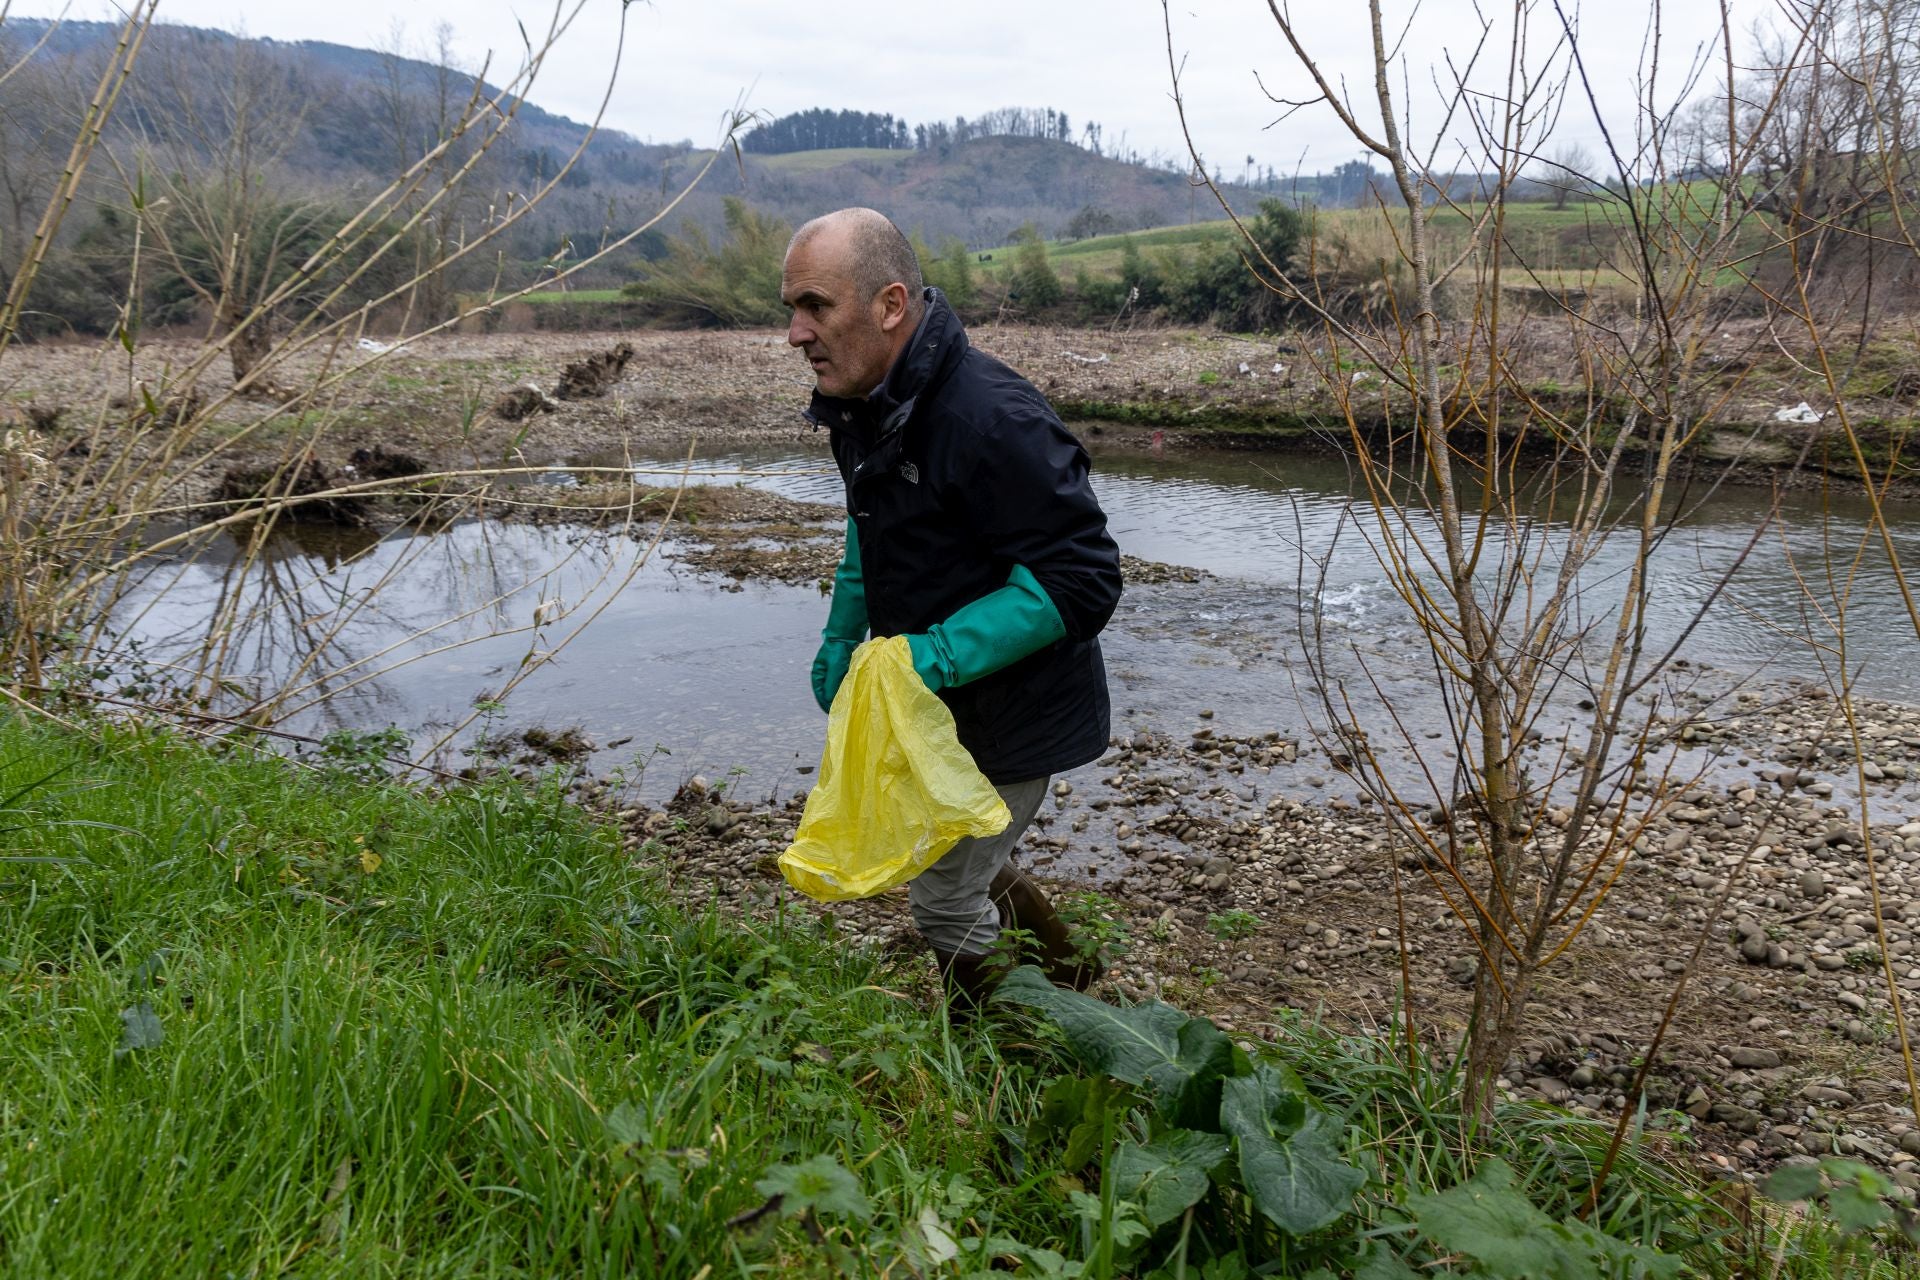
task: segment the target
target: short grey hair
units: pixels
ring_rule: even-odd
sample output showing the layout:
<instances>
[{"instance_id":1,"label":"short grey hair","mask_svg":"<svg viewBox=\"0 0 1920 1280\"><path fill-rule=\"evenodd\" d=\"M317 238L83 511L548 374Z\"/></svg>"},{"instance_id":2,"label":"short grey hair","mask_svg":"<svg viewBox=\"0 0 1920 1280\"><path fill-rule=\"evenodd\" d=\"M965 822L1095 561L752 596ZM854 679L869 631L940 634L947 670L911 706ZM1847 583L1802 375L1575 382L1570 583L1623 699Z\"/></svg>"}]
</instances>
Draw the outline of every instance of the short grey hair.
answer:
<instances>
[{"instance_id":1,"label":"short grey hair","mask_svg":"<svg viewBox=\"0 0 1920 1280\"><path fill-rule=\"evenodd\" d=\"M918 257L910 241L888 217L869 208L853 207L823 215L802 225L792 238L792 245L799 245L831 227L844 227L848 235L849 276L863 301L869 301L890 285L898 282L906 288L908 315L917 320L924 307L924 283Z\"/></svg>"}]
</instances>

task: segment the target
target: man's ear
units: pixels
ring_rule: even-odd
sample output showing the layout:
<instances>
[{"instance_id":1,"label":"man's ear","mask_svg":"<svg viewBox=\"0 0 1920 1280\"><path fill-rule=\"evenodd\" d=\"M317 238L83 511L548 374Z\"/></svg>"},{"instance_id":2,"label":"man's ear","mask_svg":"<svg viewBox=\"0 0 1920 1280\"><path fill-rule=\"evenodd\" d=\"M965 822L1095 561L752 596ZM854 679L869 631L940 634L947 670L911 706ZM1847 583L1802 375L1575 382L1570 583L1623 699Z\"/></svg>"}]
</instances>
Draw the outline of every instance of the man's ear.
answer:
<instances>
[{"instance_id":1,"label":"man's ear","mask_svg":"<svg viewBox=\"0 0 1920 1280\"><path fill-rule=\"evenodd\" d=\"M882 330L890 332L903 323L907 315L908 291L904 284L896 282L886 286L877 297L881 307L880 320Z\"/></svg>"}]
</instances>

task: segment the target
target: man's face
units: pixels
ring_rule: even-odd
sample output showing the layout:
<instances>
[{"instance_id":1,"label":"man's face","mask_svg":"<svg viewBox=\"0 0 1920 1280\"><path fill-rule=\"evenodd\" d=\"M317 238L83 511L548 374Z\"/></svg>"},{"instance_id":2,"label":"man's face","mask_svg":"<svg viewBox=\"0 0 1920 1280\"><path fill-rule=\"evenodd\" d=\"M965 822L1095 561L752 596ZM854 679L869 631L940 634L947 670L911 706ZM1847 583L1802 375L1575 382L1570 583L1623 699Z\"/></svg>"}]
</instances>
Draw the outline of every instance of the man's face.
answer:
<instances>
[{"instance_id":1,"label":"man's face","mask_svg":"<svg viewBox=\"0 0 1920 1280\"><path fill-rule=\"evenodd\" d=\"M891 294L905 292L897 289L883 290L872 298L861 297L849 270L845 236L829 228L790 248L786 256L781 297L792 312L787 337L788 343L803 350L816 375L819 390L828 396L856 398L869 394L884 378L894 357L894 335L903 317Z\"/></svg>"}]
</instances>

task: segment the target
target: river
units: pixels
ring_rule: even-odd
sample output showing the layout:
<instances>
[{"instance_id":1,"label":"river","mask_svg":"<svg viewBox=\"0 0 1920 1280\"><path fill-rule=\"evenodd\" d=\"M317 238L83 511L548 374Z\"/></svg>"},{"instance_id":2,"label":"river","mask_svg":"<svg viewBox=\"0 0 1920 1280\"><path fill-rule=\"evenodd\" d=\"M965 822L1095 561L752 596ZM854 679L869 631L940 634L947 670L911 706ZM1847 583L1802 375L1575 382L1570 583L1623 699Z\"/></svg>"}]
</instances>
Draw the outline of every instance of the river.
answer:
<instances>
[{"instance_id":1,"label":"river","mask_svg":"<svg viewBox=\"0 0 1920 1280\"><path fill-rule=\"evenodd\" d=\"M230 637L227 670L251 687L312 680L286 727L310 734L401 725L422 745L466 722L455 743L469 743L476 729L579 726L597 745L596 768L646 766L635 793L655 800L692 774L737 779L738 794L771 797L805 786L825 722L810 698L808 672L826 605L815 587L727 583L689 572L634 542L563 527L472 520L435 533L399 532L380 539L304 531L276 542L265 566L239 576L234 543L221 541L149 578L118 610L116 628L155 671L196 647L216 624ZM1339 791L1342 779L1308 763L1307 726L1326 723L1322 686L1389 730L1389 708L1415 745L1431 744L1446 724L1431 660L1378 562L1355 477L1341 457L1228 451L1149 452L1106 446L1094 435L1095 483L1116 538L1129 555L1209 571L1203 582L1131 587L1105 639L1118 733L1148 727L1185 735L1206 711L1217 732L1303 738L1301 777ZM1807 639L1828 640L1834 574L1852 573L1848 660L1862 695L1920 704L1920 652L1893 577L1857 499L1789 494L1775 513L1765 491L1698 486L1656 555L1647 630L1651 647L1678 643L1688 665L1681 679L1717 693L1746 678L1768 689L1793 679L1820 679L1833 657ZM693 472L754 472L741 482L820 502L841 498L819 437L792 446L702 454ZM1606 629L1632 546L1616 536L1584 570L1586 624ZM1920 564L1920 507L1890 507L1901 556ZM1490 555L1552 540L1553 520L1542 517L1492 546ZM1321 660L1307 661L1302 601L1318 603ZM497 709L489 702L523 667L531 670ZM544 601L563 619L533 629L534 610ZM636 461L645 470L683 465L666 456ZM1827 597L1818 606L1800 583L1810 578ZM1560 703L1579 695L1572 678Z\"/></svg>"}]
</instances>

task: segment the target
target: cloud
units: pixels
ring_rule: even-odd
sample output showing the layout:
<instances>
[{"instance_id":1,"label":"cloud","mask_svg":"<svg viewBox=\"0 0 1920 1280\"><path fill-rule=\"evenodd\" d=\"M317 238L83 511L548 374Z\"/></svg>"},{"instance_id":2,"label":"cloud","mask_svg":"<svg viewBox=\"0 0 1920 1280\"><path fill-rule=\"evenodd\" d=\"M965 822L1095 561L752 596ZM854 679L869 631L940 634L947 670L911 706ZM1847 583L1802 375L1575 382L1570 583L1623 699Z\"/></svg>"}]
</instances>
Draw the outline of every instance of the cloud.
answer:
<instances>
[{"instance_id":1,"label":"cloud","mask_svg":"<svg viewBox=\"0 0 1920 1280\"><path fill-rule=\"evenodd\" d=\"M1161 6L1151 0L940 0L825 0L807 7L769 0L730 3L656 0L626 6L627 49L605 122L642 138L711 142L726 112L744 92L749 106L777 114L813 106L890 112L917 123L1013 105L1053 106L1067 112L1076 129L1098 120L1110 147L1121 140L1144 154L1184 157L1186 149L1172 104ZM1325 168L1361 153L1323 104L1285 115L1258 87L1295 100L1315 94L1263 4L1183 0L1169 14L1196 144L1209 161L1235 172L1249 155L1280 170ZM283 39L321 39L373 48L393 42L393 10L385 0L165 0L163 19ZM1414 106L1413 137L1427 139L1439 117L1449 56L1458 67L1469 58L1480 26L1472 0L1430 0L1390 7L1387 20L1405 55L1394 90ZM552 10L496 0L410 0L404 36L424 48L436 24L450 23L458 55L471 70L492 51L495 79L522 60L520 21L534 34L546 29ZM532 96L542 106L582 120L592 116L606 87L621 7L597 2L586 5L548 62ZM1306 44L1370 126L1377 127L1366 8L1350 3L1298 9ZM1604 110L1623 129L1629 121L1650 9L1622 6L1583 26L1583 49ZM1718 18L1710 5L1666 11L1662 74L1668 94ZM1581 94L1569 98L1558 128L1565 137L1591 144L1599 135ZM1529 9L1535 63L1542 63L1560 34L1554 9ZM1478 89L1497 96L1505 67L1503 29L1493 56L1475 72ZM1458 116L1442 147L1443 164L1469 144L1468 117ZM13 7L17 16L53 16L57 0L24 0ZM101 0L87 0L71 16L113 21L116 12ZM1511 10L1486 11L1504 24Z\"/></svg>"}]
</instances>

